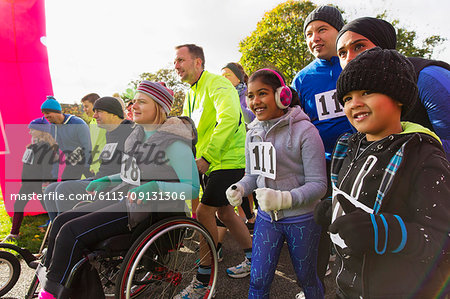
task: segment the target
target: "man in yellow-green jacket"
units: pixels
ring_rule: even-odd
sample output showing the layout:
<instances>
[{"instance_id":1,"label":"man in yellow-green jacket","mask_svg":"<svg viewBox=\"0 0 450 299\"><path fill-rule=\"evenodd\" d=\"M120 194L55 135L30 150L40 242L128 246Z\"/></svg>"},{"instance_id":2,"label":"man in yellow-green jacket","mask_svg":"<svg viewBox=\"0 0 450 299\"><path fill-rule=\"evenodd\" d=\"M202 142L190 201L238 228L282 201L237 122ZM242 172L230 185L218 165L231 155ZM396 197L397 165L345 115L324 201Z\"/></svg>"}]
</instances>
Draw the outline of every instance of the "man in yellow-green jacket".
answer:
<instances>
[{"instance_id":1,"label":"man in yellow-green jacket","mask_svg":"<svg viewBox=\"0 0 450 299\"><path fill-rule=\"evenodd\" d=\"M251 237L245 224L236 214L226 198L225 192L228 187L239 180L244 175L245 161L245 127L238 94L231 82L224 77L207 72L204 68L205 62L203 49L193 44L184 44L176 47L175 68L182 81L187 83L191 86L186 96L183 110L183 114L192 118L195 123L198 133L196 164L199 172L203 176L205 184L201 201L197 209L197 219L209 230L217 245L217 227L215 219L216 211L219 218L227 227L239 243L246 255L244 262L227 270L228 275L235 278L245 277L250 274L251 250ZM208 259L202 258L204 246L200 246L201 261L198 272L191 285L181 292L180 298L195 298L206 292L211 270Z\"/></svg>"},{"instance_id":2,"label":"man in yellow-green jacket","mask_svg":"<svg viewBox=\"0 0 450 299\"><path fill-rule=\"evenodd\" d=\"M95 101L101 97L95 93L90 93L82 98L81 101L83 109L87 116L86 122L89 126L92 148L92 161L89 169L90 173L86 173L83 175L87 178L95 175L99 170L101 162L99 158L102 150L106 143L106 130L101 128L97 126L97 120L93 117L94 113L93 108Z\"/></svg>"}]
</instances>

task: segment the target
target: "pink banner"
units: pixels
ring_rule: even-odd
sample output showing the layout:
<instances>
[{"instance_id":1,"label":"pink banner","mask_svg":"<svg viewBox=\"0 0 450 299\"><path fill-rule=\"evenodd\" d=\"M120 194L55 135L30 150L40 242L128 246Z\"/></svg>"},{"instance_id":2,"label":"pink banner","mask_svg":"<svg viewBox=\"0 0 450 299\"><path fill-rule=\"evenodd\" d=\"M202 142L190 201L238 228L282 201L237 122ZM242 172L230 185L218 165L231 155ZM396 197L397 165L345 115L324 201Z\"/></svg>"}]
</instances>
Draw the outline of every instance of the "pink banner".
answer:
<instances>
[{"instance_id":1,"label":"pink banner","mask_svg":"<svg viewBox=\"0 0 450 299\"><path fill-rule=\"evenodd\" d=\"M0 170L1 186L7 211L11 212L13 203L10 199L10 195L18 192L20 184L9 184L5 189L5 170L5 159L8 159L12 152L18 152L23 153L29 140L28 136L23 136L23 144L13 149L9 142L14 136L8 136L8 132L5 128L10 124L27 124L32 120L41 116L40 107L47 95L53 95L52 87L48 63L47 49L42 40L46 36L44 0L0 0L0 84Z\"/></svg>"}]
</instances>

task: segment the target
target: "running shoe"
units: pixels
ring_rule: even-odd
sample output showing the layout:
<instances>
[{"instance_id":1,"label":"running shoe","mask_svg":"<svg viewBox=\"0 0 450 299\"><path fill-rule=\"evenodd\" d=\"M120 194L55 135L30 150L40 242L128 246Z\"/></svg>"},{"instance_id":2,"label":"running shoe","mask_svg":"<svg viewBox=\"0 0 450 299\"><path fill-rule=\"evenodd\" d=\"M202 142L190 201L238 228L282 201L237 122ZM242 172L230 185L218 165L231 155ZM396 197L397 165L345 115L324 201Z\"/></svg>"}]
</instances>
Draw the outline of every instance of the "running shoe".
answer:
<instances>
[{"instance_id":1,"label":"running shoe","mask_svg":"<svg viewBox=\"0 0 450 299\"><path fill-rule=\"evenodd\" d=\"M208 290L208 286L201 283L194 275L194 277L190 285L188 286L173 298L174 299L200 299L204 298L205 295Z\"/></svg>"},{"instance_id":2,"label":"running shoe","mask_svg":"<svg viewBox=\"0 0 450 299\"><path fill-rule=\"evenodd\" d=\"M246 257L245 260L237 266L228 268L226 271L228 275L229 276L233 278L242 278L247 276L250 275L251 265L251 263Z\"/></svg>"}]
</instances>

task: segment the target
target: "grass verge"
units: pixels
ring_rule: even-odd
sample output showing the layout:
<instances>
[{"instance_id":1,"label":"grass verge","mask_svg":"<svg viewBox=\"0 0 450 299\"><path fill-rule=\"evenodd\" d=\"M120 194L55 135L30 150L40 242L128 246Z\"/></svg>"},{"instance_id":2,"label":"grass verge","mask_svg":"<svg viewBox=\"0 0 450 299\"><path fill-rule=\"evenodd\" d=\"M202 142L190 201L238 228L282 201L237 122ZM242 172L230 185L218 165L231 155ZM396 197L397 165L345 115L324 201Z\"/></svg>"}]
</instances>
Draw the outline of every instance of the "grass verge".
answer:
<instances>
[{"instance_id":1,"label":"grass verge","mask_svg":"<svg viewBox=\"0 0 450 299\"><path fill-rule=\"evenodd\" d=\"M46 228L38 227L41 225L46 223L49 218L46 213L34 216L25 216L20 229L20 238L12 243L25 248L29 250L34 253L38 252L43 238L45 233ZM4 205L3 196L0 199L0 240L3 240L9 233L12 226L11 219L7 213Z\"/></svg>"}]
</instances>

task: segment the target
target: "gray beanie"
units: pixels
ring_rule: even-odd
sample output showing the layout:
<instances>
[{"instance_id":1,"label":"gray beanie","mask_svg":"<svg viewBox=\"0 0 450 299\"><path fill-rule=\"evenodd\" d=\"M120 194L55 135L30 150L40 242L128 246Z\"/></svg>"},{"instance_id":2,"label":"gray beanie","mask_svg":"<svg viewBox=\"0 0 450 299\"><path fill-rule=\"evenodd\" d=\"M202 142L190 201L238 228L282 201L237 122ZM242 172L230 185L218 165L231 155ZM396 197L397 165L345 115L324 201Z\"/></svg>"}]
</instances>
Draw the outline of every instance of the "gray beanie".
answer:
<instances>
[{"instance_id":1,"label":"gray beanie","mask_svg":"<svg viewBox=\"0 0 450 299\"><path fill-rule=\"evenodd\" d=\"M124 114L123 107L119 100L116 98L108 96L104 96L106 97L102 97L95 101L93 108L94 112L96 109L105 111L116 115L120 118L122 119L124 118Z\"/></svg>"},{"instance_id":2,"label":"gray beanie","mask_svg":"<svg viewBox=\"0 0 450 299\"><path fill-rule=\"evenodd\" d=\"M345 23L342 16L340 12L337 8L330 6L320 6L313 10L307 17L304 22L303 31L304 33L309 23L318 20L324 21L332 26L339 32Z\"/></svg>"}]
</instances>

